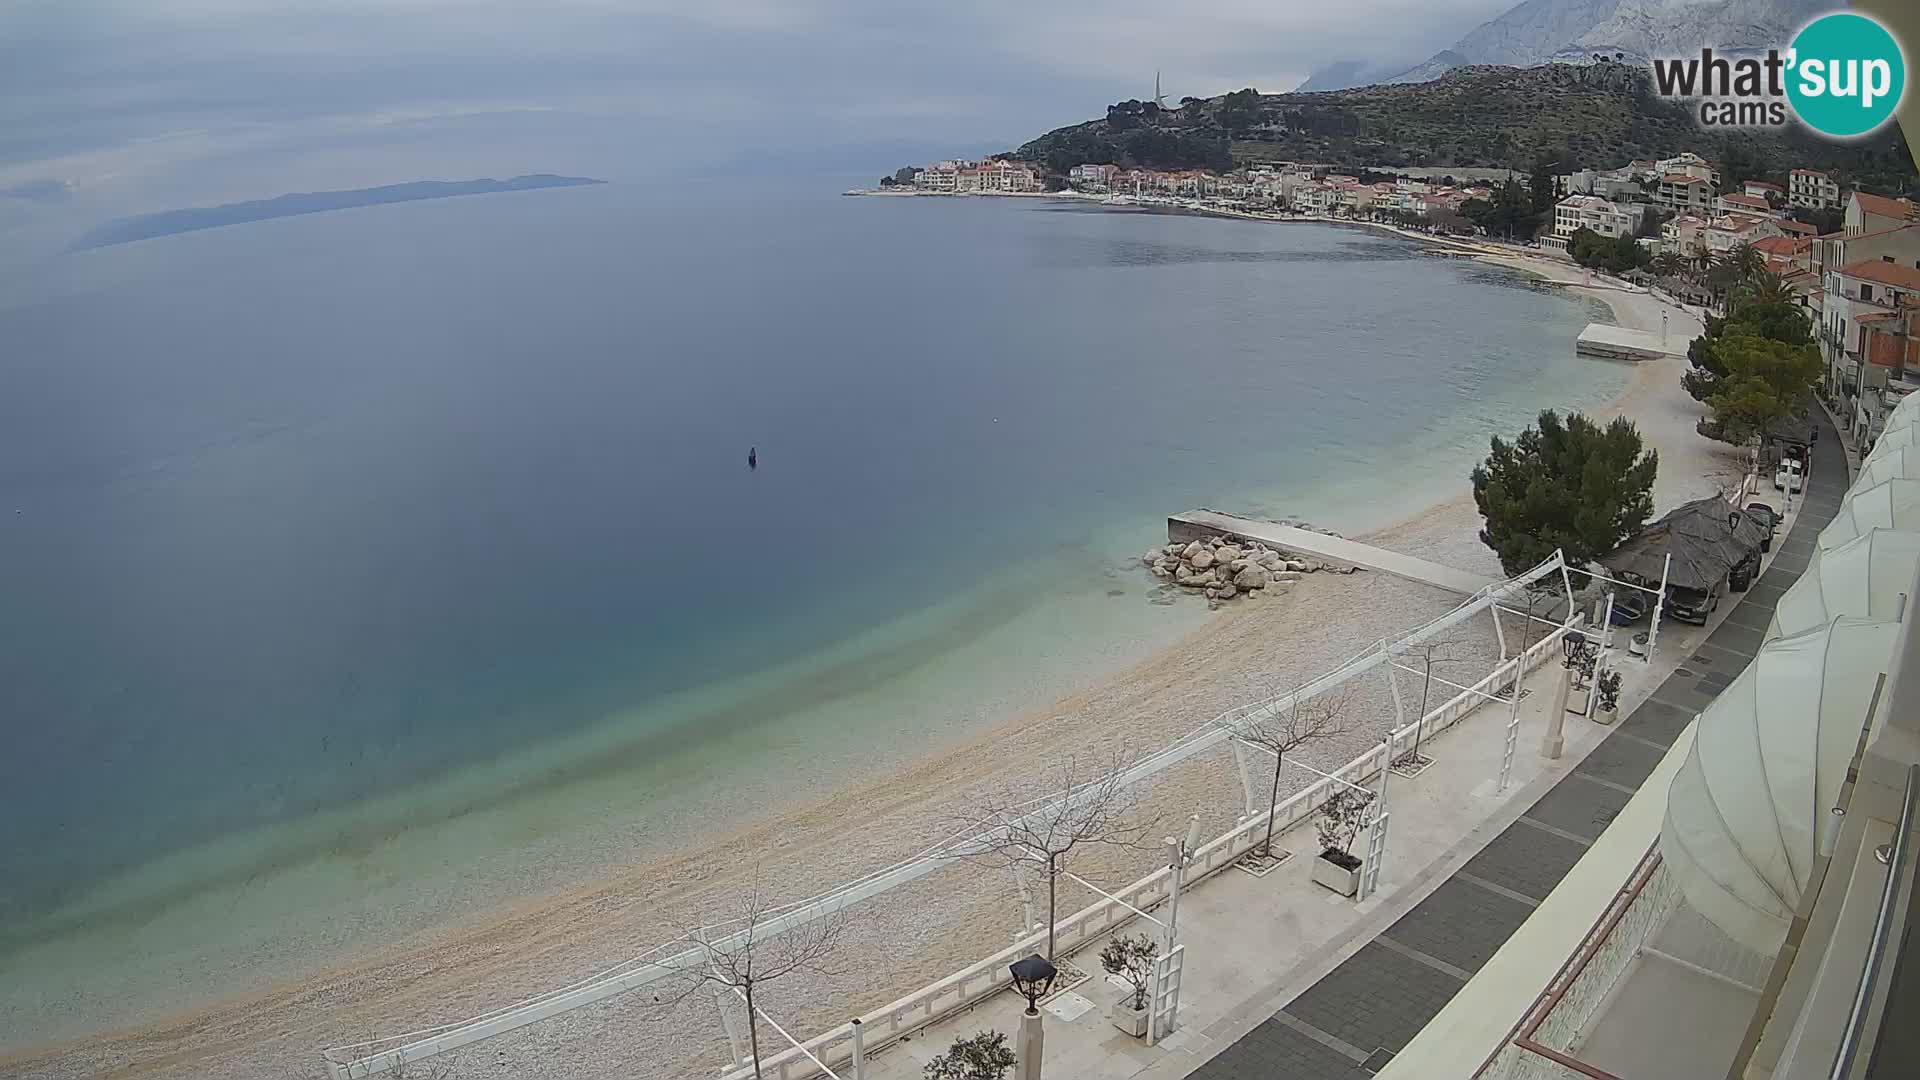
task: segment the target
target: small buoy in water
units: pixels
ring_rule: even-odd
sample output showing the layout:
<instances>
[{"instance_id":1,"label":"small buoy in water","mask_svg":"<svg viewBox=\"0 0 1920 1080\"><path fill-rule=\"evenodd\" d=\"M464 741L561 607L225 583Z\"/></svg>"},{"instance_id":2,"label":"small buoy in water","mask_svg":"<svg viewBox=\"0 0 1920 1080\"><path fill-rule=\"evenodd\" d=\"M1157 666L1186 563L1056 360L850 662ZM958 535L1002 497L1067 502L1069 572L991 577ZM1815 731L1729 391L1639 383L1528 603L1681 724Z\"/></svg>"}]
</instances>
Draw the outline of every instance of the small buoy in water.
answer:
<instances>
[{"instance_id":1,"label":"small buoy in water","mask_svg":"<svg viewBox=\"0 0 1920 1080\"><path fill-rule=\"evenodd\" d=\"M757 447L751 447L747 459L750 469L757 469Z\"/></svg>"}]
</instances>

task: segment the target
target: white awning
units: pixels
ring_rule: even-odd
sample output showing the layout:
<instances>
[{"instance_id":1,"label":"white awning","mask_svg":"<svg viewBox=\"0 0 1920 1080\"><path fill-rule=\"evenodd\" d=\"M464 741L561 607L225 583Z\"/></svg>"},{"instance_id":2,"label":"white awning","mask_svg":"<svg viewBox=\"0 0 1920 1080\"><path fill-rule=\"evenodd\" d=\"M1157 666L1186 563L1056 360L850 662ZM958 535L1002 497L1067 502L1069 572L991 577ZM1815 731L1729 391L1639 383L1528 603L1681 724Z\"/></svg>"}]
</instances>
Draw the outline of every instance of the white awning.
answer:
<instances>
[{"instance_id":1,"label":"white awning","mask_svg":"<svg viewBox=\"0 0 1920 1080\"><path fill-rule=\"evenodd\" d=\"M1905 395L1887 415L1884 427L1885 431L1890 431L1911 426L1920 421L1920 395L1910 393Z\"/></svg>"},{"instance_id":2,"label":"white awning","mask_svg":"<svg viewBox=\"0 0 1920 1080\"><path fill-rule=\"evenodd\" d=\"M1817 547L1826 550L1848 542L1874 528L1905 530L1920 530L1920 479L1895 478L1867 487L1856 484L1843 499L1842 505L1835 517L1817 537Z\"/></svg>"},{"instance_id":3,"label":"white awning","mask_svg":"<svg viewBox=\"0 0 1920 1080\"><path fill-rule=\"evenodd\" d=\"M1776 954L1807 885L1830 808L1834 806L1861 733L1877 678L1889 666L1897 624L1844 616L1830 624L1766 642L1753 662L1699 717L1695 743L1670 788L1659 850L1690 905L1741 944L1768 955Z\"/></svg>"},{"instance_id":4,"label":"white awning","mask_svg":"<svg viewBox=\"0 0 1920 1080\"><path fill-rule=\"evenodd\" d=\"M1875 528L1832 548L1816 551L1803 575L1780 596L1766 634L1768 639L1794 634L1826 625L1839 616L1857 616L1896 622L1901 612L1900 596L1911 589L1920 563L1920 532Z\"/></svg>"},{"instance_id":5,"label":"white awning","mask_svg":"<svg viewBox=\"0 0 1920 1080\"><path fill-rule=\"evenodd\" d=\"M1890 479L1920 478L1920 447L1896 447L1883 456L1863 463L1850 489L1857 491L1883 482Z\"/></svg>"},{"instance_id":6,"label":"white awning","mask_svg":"<svg viewBox=\"0 0 1920 1080\"><path fill-rule=\"evenodd\" d=\"M1876 438L1872 447L1862 461L1862 465L1877 460L1894 452L1920 444L1920 424L1911 420L1898 428L1889 427Z\"/></svg>"}]
</instances>

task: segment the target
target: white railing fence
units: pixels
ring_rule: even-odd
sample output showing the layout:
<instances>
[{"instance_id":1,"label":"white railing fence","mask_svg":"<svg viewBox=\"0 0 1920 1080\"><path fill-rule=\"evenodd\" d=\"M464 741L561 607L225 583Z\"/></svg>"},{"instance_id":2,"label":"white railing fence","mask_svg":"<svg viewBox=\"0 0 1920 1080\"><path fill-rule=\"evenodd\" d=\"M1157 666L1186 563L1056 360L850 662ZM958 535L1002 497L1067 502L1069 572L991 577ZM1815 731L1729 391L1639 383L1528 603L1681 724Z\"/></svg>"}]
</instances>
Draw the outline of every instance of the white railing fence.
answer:
<instances>
[{"instance_id":1,"label":"white railing fence","mask_svg":"<svg viewBox=\"0 0 1920 1080\"><path fill-rule=\"evenodd\" d=\"M1009 964L1045 946L1044 928L981 960L859 1018L866 1054L919 1031L1010 986ZM1055 926L1056 950L1067 955L1136 917L1127 905L1149 911L1169 897L1172 871L1161 867L1130 885L1067 916ZM1386 759L1390 762L1413 744L1417 727L1423 741L1451 727L1513 678L1517 657L1498 665L1469 690L1461 691L1419 720L1391 733ZM1278 804L1275 831L1286 831L1308 821L1332 792L1346 785L1364 785L1377 778L1382 754L1375 747ZM1238 823L1233 829L1200 846L1187 873L1186 888L1226 868L1262 843L1268 814L1263 810ZM852 1060L853 1024L849 1021L800 1044L830 1065ZM800 1080L820 1073L804 1051L794 1048L761 1060L762 1074L775 1080ZM1526 650L1527 672L1559 657L1564 624L1541 637ZM750 1066L725 1073L723 1080L746 1080L754 1075Z\"/></svg>"},{"instance_id":2,"label":"white railing fence","mask_svg":"<svg viewBox=\"0 0 1920 1080\"><path fill-rule=\"evenodd\" d=\"M330 1080L362 1080L705 966L708 952L670 942L570 984L464 1020L325 1050L322 1057ZM1508 605L1531 588L1548 588L1566 577L1559 553L1509 581L1489 585L1453 609L1389 643L1375 645L1289 693L1229 710L1160 750L1137 761L1122 773L1122 783L1132 785L1229 740L1235 724L1259 713L1282 711L1391 662L1393 657L1484 612L1502 612L1529 615ZM1004 966L1046 938L1043 929L1013 946L864 1017L863 1040L867 1053L1005 988L1010 978ZM951 865L953 854L978 837L946 837L923 852L813 898L791 904L756 924L755 931L765 937L857 904ZM1514 677L1516 660L1510 657L1468 690L1464 690L1414 722L1389 734L1388 761L1415 743L1448 728ZM1377 775L1379 749L1373 748L1279 805L1275 831L1291 828L1310 817L1337 783L1362 784ZM1267 814L1261 810L1200 849L1190 873L1212 874L1250 851L1264 832ZM1057 924L1056 947L1069 951L1133 916L1105 898ZM1169 872L1162 868L1114 896L1144 910L1166 899ZM830 1063L851 1059L851 1024L843 1024L801 1045ZM794 1079L816 1068L798 1048L762 1061L767 1075ZM1560 637L1579 620L1574 614L1525 650L1526 670L1531 670L1559 648ZM1085 791L1060 794L1055 802L1084 798Z\"/></svg>"}]
</instances>

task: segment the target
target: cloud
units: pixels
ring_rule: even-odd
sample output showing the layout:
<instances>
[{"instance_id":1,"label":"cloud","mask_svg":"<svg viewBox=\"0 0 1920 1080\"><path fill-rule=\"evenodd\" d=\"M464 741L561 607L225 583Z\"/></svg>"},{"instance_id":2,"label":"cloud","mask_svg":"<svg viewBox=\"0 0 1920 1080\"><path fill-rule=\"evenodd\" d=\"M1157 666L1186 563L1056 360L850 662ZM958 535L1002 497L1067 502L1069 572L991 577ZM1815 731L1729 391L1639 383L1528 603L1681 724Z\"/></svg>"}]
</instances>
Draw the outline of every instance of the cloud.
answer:
<instances>
[{"instance_id":1,"label":"cloud","mask_svg":"<svg viewBox=\"0 0 1920 1080\"><path fill-rule=\"evenodd\" d=\"M0 187L0 197L12 198L36 202L63 202L72 195L72 185L65 181L51 178L25 181L6 187Z\"/></svg>"},{"instance_id":2,"label":"cloud","mask_svg":"<svg viewBox=\"0 0 1920 1080\"><path fill-rule=\"evenodd\" d=\"M1173 96L1214 94L1248 85L1282 91L1333 59L1417 59L1502 8L1507 0L1352 0L1333 6L1293 0L1217 0L1171 7L1162 0L976 0L972 4L904 6L881 0L320 0L18 0L0 7L0 187L46 193L58 181L78 197L151 198L231 181L235 161L245 160L257 183L297 189L324 149L330 175L393 179L381 170L423 167L436 153L500 171L618 169L649 172L738 157L744 147L785 154L821 145L908 141L1012 145L1051 127L1096 115L1107 102L1150 94L1156 70Z\"/></svg>"}]
</instances>

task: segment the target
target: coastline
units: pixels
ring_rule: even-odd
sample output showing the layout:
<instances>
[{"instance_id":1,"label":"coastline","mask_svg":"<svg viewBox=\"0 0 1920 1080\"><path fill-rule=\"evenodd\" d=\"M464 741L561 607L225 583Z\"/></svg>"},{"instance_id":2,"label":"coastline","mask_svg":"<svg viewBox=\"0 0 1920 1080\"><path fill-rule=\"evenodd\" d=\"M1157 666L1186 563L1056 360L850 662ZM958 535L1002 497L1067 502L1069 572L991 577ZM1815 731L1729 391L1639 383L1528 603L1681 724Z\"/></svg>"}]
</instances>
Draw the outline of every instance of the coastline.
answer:
<instances>
[{"instance_id":1,"label":"coastline","mask_svg":"<svg viewBox=\"0 0 1920 1080\"><path fill-rule=\"evenodd\" d=\"M1029 709L949 748L823 793L796 793L793 805L703 839L697 849L661 856L589 884L480 915L244 998L202 1004L142 1029L74 1040L50 1062L43 1052L0 1059L86 1075L136 1056L165 1064L129 1075L255 1075L289 1061L317 1064L315 1046L404 1029L420 1020L452 1020L599 968L640 941L659 940L730 890L741 864L775 851L783 865L804 865L807 872L779 882L782 894L800 895L849 875L841 867L874 865L917 849L938 806L980 786L1034 780L1032 765L1051 750L1085 744L1090 735L1119 734L1151 747L1216 711L1266 691L1260 680L1323 671L1362 630L1404 628L1447 599L1430 591L1363 576L1308 579L1281 600L1238 605L1093 687ZM1478 548L1471 497L1456 493L1367 535L1378 543L1429 546L1432 537L1452 537L1462 555ZM1625 411L1653 403L1678 384L1671 363L1645 363L1607 409ZM1562 281L1572 292L1605 301L1624 325L1643 315L1627 294ZM898 978L940 973L946 953L977 948L971 941L929 940L933 957ZM1552 266L1526 266L1522 257L1486 253L1483 260L1551 279ZM694 1061L716 1032L703 1020L693 1049L675 1060ZM1360 596L1370 610L1363 628L1352 612ZM917 930L934 940L951 927L921 926ZM1431 238L1376 224L1383 231L1426 242ZM976 940L997 930L965 926ZM1662 479L1676 470L1668 457ZM1211 667L1225 653L1233 663Z\"/></svg>"}]
</instances>

